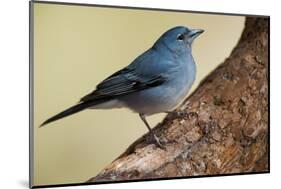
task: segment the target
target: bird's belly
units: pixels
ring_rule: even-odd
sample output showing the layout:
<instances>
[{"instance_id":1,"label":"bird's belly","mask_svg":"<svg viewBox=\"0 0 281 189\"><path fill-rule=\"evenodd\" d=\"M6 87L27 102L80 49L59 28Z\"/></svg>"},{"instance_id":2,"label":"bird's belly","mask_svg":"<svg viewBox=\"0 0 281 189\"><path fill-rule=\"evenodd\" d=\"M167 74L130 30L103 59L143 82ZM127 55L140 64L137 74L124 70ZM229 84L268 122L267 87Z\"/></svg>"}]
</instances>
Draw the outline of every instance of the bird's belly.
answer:
<instances>
[{"instance_id":1,"label":"bird's belly","mask_svg":"<svg viewBox=\"0 0 281 189\"><path fill-rule=\"evenodd\" d=\"M179 81L181 82L185 82L184 86L178 83L180 82L171 83L148 89L127 95L121 98L120 100L123 101L126 106L136 112L141 113L148 115L173 110L179 103L183 101L187 94L191 86L191 84L183 80Z\"/></svg>"}]
</instances>

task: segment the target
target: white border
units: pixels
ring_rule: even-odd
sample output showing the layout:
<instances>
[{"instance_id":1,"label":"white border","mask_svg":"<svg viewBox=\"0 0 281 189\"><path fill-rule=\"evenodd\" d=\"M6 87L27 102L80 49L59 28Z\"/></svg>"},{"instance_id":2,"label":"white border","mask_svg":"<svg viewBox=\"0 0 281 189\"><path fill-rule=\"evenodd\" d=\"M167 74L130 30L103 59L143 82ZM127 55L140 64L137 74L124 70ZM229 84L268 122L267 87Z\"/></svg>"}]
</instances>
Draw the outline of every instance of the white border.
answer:
<instances>
[{"instance_id":1,"label":"white border","mask_svg":"<svg viewBox=\"0 0 281 189\"><path fill-rule=\"evenodd\" d=\"M1 69L0 78L1 94L0 98L1 102L1 138L0 136L1 153L0 158L1 188L27 188L28 178L28 93L28 36L29 32L28 27L28 0L7 0L1 2L0 11L0 21L1 25L0 34L0 57ZM280 141L281 127L278 119L281 105L280 102L281 92L279 78L281 68L281 64L279 56L281 30L280 29L280 6L276 0L269 0L265 1L257 0L253 1L237 0L233 1L211 0L195 0L191 1L185 0L175 0L171 1L157 0L97 0L65 0L71 2L112 5L158 8L179 9L214 12L246 13L249 14L262 14L271 15L271 86L276 86L271 88L271 174L239 176L202 178L179 180L158 181L118 184L111 184L90 186L72 187L67 188L83 188L118 189L141 188L145 187L154 188L194 188L198 189L203 188L229 188L251 188L256 189L279 185L281 167L280 166Z\"/></svg>"}]
</instances>

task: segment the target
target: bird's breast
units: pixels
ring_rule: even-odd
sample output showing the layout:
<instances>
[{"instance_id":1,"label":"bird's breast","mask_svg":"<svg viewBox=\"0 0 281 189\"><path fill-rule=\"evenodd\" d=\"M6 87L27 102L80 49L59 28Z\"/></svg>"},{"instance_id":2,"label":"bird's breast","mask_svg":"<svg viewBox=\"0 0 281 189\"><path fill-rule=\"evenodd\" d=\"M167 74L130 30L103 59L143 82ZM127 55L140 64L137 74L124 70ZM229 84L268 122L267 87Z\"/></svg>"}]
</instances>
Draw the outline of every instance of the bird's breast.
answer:
<instances>
[{"instance_id":1,"label":"bird's breast","mask_svg":"<svg viewBox=\"0 0 281 189\"><path fill-rule=\"evenodd\" d=\"M182 66L182 67L177 74L174 79L169 82L171 82L168 86L172 89L170 89L172 96L170 97L173 108L174 108L185 99L195 80L196 74L196 66L193 60L192 62L184 63L187 65Z\"/></svg>"}]
</instances>

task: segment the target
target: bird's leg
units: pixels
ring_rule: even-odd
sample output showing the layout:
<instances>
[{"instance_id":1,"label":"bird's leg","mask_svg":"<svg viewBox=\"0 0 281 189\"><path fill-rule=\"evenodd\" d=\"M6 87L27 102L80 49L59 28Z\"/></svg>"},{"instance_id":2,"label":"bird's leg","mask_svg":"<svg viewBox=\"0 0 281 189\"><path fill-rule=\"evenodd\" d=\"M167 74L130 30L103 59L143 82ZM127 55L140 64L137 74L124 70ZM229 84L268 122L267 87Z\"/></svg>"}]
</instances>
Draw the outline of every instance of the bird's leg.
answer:
<instances>
[{"instance_id":1,"label":"bird's leg","mask_svg":"<svg viewBox=\"0 0 281 189\"><path fill-rule=\"evenodd\" d=\"M160 139L155 135L148 123L145 118L145 115L140 113L139 115L142 120L148 129L149 131L149 133L153 134L154 139L158 147L162 148L160 149L165 149L165 147L160 143Z\"/></svg>"}]
</instances>

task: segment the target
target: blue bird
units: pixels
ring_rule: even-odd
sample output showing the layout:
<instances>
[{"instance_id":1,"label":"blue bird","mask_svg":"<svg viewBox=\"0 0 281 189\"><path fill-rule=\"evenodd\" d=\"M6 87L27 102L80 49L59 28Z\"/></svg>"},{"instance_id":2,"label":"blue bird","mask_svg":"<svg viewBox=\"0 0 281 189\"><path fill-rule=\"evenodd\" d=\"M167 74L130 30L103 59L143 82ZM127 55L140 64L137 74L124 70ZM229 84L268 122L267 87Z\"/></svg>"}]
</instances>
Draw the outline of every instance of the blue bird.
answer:
<instances>
[{"instance_id":1,"label":"blue bird","mask_svg":"<svg viewBox=\"0 0 281 189\"><path fill-rule=\"evenodd\" d=\"M192 29L182 26L177 26L167 31L156 41L152 47L138 57L129 65L110 76L97 85L94 91L81 98L79 103L61 112L42 123L40 127L47 124L86 109L108 109L126 107L139 114L140 117L150 132L152 132L151 128L146 120L146 116L158 113L171 111L179 105L184 100L194 81L196 76L196 65L192 56L192 51L191 47L194 39L205 31L200 29ZM154 133L153 136L158 147L164 148L158 137Z\"/></svg>"}]
</instances>

